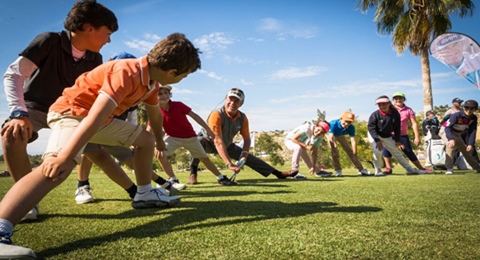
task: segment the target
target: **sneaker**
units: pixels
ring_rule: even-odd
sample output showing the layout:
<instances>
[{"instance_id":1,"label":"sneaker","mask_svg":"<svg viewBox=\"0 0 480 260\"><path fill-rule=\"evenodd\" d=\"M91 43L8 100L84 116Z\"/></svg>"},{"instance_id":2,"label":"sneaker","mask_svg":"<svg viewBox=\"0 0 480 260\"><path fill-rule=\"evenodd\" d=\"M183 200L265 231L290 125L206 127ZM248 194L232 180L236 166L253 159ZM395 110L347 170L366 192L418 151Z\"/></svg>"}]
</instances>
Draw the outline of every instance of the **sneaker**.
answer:
<instances>
[{"instance_id":1,"label":"sneaker","mask_svg":"<svg viewBox=\"0 0 480 260\"><path fill-rule=\"evenodd\" d=\"M167 190L160 188L154 188L147 192L143 193L137 193L132 201L132 207L136 209L149 208L163 208L172 207L180 203L180 198L177 196L169 196L169 192Z\"/></svg>"},{"instance_id":2,"label":"sneaker","mask_svg":"<svg viewBox=\"0 0 480 260\"><path fill-rule=\"evenodd\" d=\"M299 173L297 173L293 178L293 179L298 180L306 180L307 178L307 177Z\"/></svg>"},{"instance_id":3,"label":"sneaker","mask_svg":"<svg viewBox=\"0 0 480 260\"><path fill-rule=\"evenodd\" d=\"M335 171L335 176L338 177L342 177L342 170L340 169Z\"/></svg>"},{"instance_id":4,"label":"sneaker","mask_svg":"<svg viewBox=\"0 0 480 260\"><path fill-rule=\"evenodd\" d=\"M232 181L228 178L225 176L221 179L217 179L218 184L224 186L233 186L237 185L237 183L233 181Z\"/></svg>"},{"instance_id":5,"label":"sneaker","mask_svg":"<svg viewBox=\"0 0 480 260\"><path fill-rule=\"evenodd\" d=\"M445 173L447 175L452 175L453 173L453 169L447 169Z\"/></svg>"},{"instance_id":6,"label":"sneaker","mask_svg":"<svg viewBox=\"0 0 480 260\"><path fill-rule=\"evenodd\" d=\"M289 170L291 171L282 172L282 175L285 177L293 177L297 175L298 174L298 170Z\"/></svg>"},{"instance_id":7,"label":"sneaker","mask_svg":"<svg viewBox=\"0 0 480 260\"><path fill-rule=\"evenodd\" d=\"M384 172L380 171L377 171L374 176L379 177L385 176Z\"/></svg>"},{"instance_id":8,"label":"sneaker","mask_svg":"<svg viewBox=\"0 0 480 260\"><path fill-rule=\"evenodd\" d=\"M373 174L366 169L362 169L362 170L358 172L358 175L363 176L370 176Z\"/></svg>"},{"instance_id":9,"label":"sneaker","mask_svg":"<svg viewBox=\"0 0 480 260\"><path fill-rule=\"evenodd\" d=\"M75 200L77 204L82 204L89 203L94 201L94 199L91 193L91 189L89 185L85 185L78 188L77 189L75 195Z\"/></svg>"},{"instance_id":10,"label":"sneaker","mask_svg":"<svg viewBox=\"0 0 480 260\"><path fill-rule=\"evenodd\" d=\"M416 175L425 174L426 172L427 171L423 170L413 168L412 170L407 170L407 173L405 174L410 175Z\"/></svg>"},{"instance_id":11,"label":"sneaker","mask_svg":"<svg viewBox=\"0 0 480 260\"><path fill-rule=\"evenodd\" d=\"M199 184L199 182L197 180L197 174L190 174L189 179L187 183L187 184L196 185L194 184Z\"/></svg>"},{"instance_id":12,"label":"sneaker","mask_svg":"<svg viewBox=\"0 0 480 260\"><path fill-rule=\"evenodd\" d=\"M329 177L334 173L330 172L329 172L321 170L319 172L315 173L315 176L318 177Z\"/></svg>"},{"instance_id":13,"label":"sneaker","mask_svg":"<svg viewBox=\"0 0 480 260\"><path fill-rule=\"evenodd\" d=\"M37 219L38 218L39 210L39 206L37 205L29 211L21 220L22 221L32 221Z\"/></svg>"},{"instance_id":14,"label":"sneaker","mask_svg":"<svg viewBox=\"0 0 480 260\"><path fill-rule=\"evenodd\" d=\"M13 245L11 238L12 234L11 232L9 233L0 233L0 259L37 259L37 255L29 248Z\"/></svg>"},{"instance_id":15,"label":"sneaker","mask_svg":"<svg viewBox=\"0 0 480 260\"><path fill-rule=\"evenodd\" d=\"M175 178L171 178L167 180L170 182L171 182L173 187L178 190L183 190L188 187L186 186L188 185L186 185L182 183L179 182L177 178L173 179Z\"/></svg>"},{"instance_id":16,"label":"sneaker","mask_svg":"<svg viewBox=\"0 0 480 260\"><path fill-rule=\"evenodd\" d=\"M165 191L162 192L169 195L166 196L175 196L179 194L179 191L177 189L173 188L173 184L171 182L167 181L165 183L161 185L157 184L156 187L157 188L165 190Z\"/></svg>"},{"instance_id":17,"label":"sneaker","mask_svg":"<svg viewBox=\"0 0 480 260\"><path fill-rule=\"evenodd\" d=\"M383 170L383 174L385 175L388 174L392 174L392 172L393 172L391 168L386 168L384 172Z\"/></svg>"},{"instance_id":18,"label":"sneaker","mask_svg":"<svg viewBox=\"0 0 480 260\"><path fill-rule=\"evenodd\" d=\"M427 173L433 173L433 170L429 168L424 168L423 170Z\"/></svg>"}]
</instances>

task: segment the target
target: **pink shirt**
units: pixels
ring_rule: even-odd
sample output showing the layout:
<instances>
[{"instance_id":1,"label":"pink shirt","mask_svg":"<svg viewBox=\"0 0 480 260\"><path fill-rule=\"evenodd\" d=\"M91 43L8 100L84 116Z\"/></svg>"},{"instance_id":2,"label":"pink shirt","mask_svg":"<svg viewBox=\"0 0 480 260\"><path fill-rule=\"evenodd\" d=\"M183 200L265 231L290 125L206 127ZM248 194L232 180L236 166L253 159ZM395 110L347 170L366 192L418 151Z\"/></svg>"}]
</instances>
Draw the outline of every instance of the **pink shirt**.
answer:
<instances>
[{"instance_id":1,"label":"pink shirt","mask_svg":"<svg viewBox=\"0 0 480 260\"><path fill-rule=\"evenodd\" d=\"M415 114L413 110L409 107L405 105L403 106L405 107L401 108L396 107L398 112L399 112L401 120L400 129L400 135L405 136L403 135L408 135L408 128L409 124L408 123L412 117L413 118L415 119Z\"/></svg>"}]
</instances>

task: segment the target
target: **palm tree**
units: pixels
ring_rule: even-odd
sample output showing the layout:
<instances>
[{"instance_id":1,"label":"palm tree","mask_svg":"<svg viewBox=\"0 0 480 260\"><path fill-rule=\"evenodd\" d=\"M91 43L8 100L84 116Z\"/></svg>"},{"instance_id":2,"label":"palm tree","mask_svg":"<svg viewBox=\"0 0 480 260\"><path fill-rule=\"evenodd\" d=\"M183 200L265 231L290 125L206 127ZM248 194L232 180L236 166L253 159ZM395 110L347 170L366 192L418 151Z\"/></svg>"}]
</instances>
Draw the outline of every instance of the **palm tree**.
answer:
<instances>
[{"instance_id":1,"label":"palm tree","mask_svg":"<svg viewBox=\"0 0 480 260\"><path fill-rule=\"evenodd\" d=\"M420 56L422 72L423 97L424 111L432 110L433 102L430 71L429 51L428 53L430 41L439 35L449 31L452 26L449 16L455 14L461 17L472 16L474 7L473 1L469 0L358 0L357 6L363 13L370 9L377 8L375 13L374 20L377 24L377 31L384 35L393 34L393 44L399 54L404 52L408 48L413 55Z\"/></svg>"}]
</instances>

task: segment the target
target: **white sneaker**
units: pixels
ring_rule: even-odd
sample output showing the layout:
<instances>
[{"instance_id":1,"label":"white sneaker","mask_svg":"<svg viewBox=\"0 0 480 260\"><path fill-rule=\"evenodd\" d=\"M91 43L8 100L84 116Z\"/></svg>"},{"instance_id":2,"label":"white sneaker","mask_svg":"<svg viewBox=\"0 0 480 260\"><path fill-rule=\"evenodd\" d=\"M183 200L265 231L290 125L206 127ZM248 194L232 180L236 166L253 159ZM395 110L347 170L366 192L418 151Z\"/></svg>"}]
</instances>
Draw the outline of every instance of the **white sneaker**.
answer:
<instances>
[{"instance_id":1,"label":"white sneaker","mask_svg":"<svg viewBox=\"0 0 480 260\"><path fill-rule=\"evenodd\" d=\"M452 175L453 173L453 169L447 169L445 173L447 175Z\"/></svg>"},{"instance_id":2,"label":"white sneaker","mask_svg":"<svg viewBox=\"0 0 480 260\"><path fill-rule=\"evenodd\" d=\"M4 240L0 237L0 259L37 259L36 255L31 249L24 247L18 246L11 244L11 241L8 245L6 240L4 244Z\"/></svg>"},{"instance_id":3,"label":"white sneaker","mask_svg":"<svg viewBox=\"0 0 480 260\"><path fill-rule=\"evenodd\" d=\"M94 199L91 193L91 189L89 185L85 185L78 188L77 189L75 195L75 200L77 204L82 204L89 203L94 201Z\"/></svg>"},{"instance_id":4,"label":"white sneaker","mask_svg":"<svg viewBox=\"0 0 480 260\"><path fill-rule=\"evenodd\" d=\"M370 176L373 174L366 169L363 169L357 173L359 174L357 175L362 176Z\"/></svg>"},{"instance_id":5,"label":"white sneaker","mask_svg":"<svg viewBox=\"0 0 480 260\"><path fill-rule=\"evenodd\" d=\"M136 209L147 208L162 208L171 207L176 205L180 203L180 198L177 196L169 196L169 191L161 188L154 188L147 192L143 193L139 193L137 192L132 202L132 207Z\"/></svg>"},{"instance_id":6,"label":"white sneaker","mask_svg":"<svg viewBox=\"0 0 480 260\"><path fill-rule=\"evenodd\" d=\"M422 170L414 168L411 170L407 170L407 173L405 174L410 175L419 175L424 174L427 172L424 170Z\"/></svg>"},{"instance_id":7,"label":"white sneaker","mask_svg":"<svg viewBox=\"0 0 480 260\"><path fill-rule=\"evenodd\" d=\"M377 177L385 176L385 174L381 171L377 171L375 174L376 178Z\"/></svg>"},{"instance_id":8,"label":"white sneaker","mask_svg":"<svg viewBox=\"0 0 480 260\"><path fill-rule=\"evenodd\" d=\"M306 180L307 178L307 177L299 173L296 173L298 174L294 176L293 179L298 180Z\"/></svg>"},{"instance_id":9,"label":"white sneaker","mask_svg":"<svg viewBox=\"0 0 480 260\"><path fill-rule=\"evenodd\" d=\"M335 172L335 176L338 177L342 177L342 170L340 169L341 170L336 170Z\"/></svg>"},{"instance_id":10,"label":"white sneaker","mask_svg":"<svg viewBox=\"0 0 480 260\"><path fill-rule=\"evenodd\" d=\"M172 183L173 188L177 189L178 190L183 190L187 187L185 186L187 185L179 183L179 180L176 178L171 177L168 181Z\"/></svg>"},{"instance_id":11,"label":"white sneaker","mask_svg":"<svg viewBox=\"0 0 480 260\"><path fill-rule=\"evenodd\" d=\"M29 211L21 220L21 221L25 221L36 220L38 216L39 212L39 206L37 205Z\"/></svg>"},{"instance_id":12,"label":"white sneaker","mask_svg":"<svg viewBox=\"0 0 480 260\"><path fill-rule=\"evenodd\" d=\"M161 185L157 184L156 183L156 188L160 188L166 191L163 192L167 193L168 191L168 196L177 195L179 194L179 192L178 190L174 188L172 183L168 181Z\"/></svg>"}]
</instances>

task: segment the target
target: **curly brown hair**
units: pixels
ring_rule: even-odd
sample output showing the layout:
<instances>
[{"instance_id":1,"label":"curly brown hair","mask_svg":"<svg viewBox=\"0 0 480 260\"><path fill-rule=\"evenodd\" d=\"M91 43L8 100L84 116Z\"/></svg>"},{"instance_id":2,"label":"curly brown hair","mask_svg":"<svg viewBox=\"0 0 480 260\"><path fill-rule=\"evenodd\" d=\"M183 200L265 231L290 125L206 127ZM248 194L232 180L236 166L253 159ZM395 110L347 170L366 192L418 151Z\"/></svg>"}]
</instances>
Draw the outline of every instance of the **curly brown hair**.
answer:
<instances>
[{"instance_id":1,"label":"curly brown hair","mask_svg":"<svg viewBox=\"0 0 480 260\"><path fill-rule=\"evenodd\" d=\"M173 69L176 69L176 75L182 74L186 72L192 73L201 68L201 62L199 57L200 51L188 40L184 34L178 33L173 33L160 41L152 48L148 54L147 59L150 65L165 71Z\"/></svg>"}]
</instances>

